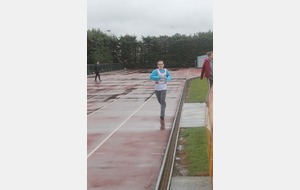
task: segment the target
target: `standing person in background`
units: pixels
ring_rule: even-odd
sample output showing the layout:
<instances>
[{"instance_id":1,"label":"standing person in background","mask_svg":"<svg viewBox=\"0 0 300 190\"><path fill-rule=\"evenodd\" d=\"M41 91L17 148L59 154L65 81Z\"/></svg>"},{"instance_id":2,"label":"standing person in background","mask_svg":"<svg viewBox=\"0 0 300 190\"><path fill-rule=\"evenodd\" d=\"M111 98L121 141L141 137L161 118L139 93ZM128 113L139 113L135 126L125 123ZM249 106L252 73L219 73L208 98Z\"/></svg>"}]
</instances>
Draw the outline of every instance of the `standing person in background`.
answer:
<instances>
[{"instance_id":1,"label":"standing person in background","mask_svg":"<svg viewBox=\"0 0 300 190\"><path fill-rule=\"evenodd\" d=\"M172 78L171 74L170 73L167 69L164 68L164 62L161 60L157 62L157 69L153 70L150 76L150 80L156 81L155 82L155 93L158 101L161 106L160 115L160 119L164 121L166 104L165 98L166 99L167 86L167 82L171 80Z\"/></svg>"},{"instance_id":2,"label":"standing person in background","mask_svg":"<svg viewBox=\"0 0 300 190\"><path fill-rule=\"evenodd\" d=\"M100 74L100 69L102 71L104 70L100 67L100 63L98 60L94 67L94 72L96 73L95 78L95 82L97 82L97 76L99 80L99 83L101 81Z\"/></svg>"},{"instance_id":3,"label":"standing person in background","mask_svg":"<svg viewBox=\"0 0 300 190\"><path fill-rule=\"evenodd\" d=\"M210 89L213 85L213 51L211 51L207 52L207 54L208 58L205 59L203 64L201 72L200 79L203 79L203 76L207 78L209 81Z\"/></svg>"}]
</instances>

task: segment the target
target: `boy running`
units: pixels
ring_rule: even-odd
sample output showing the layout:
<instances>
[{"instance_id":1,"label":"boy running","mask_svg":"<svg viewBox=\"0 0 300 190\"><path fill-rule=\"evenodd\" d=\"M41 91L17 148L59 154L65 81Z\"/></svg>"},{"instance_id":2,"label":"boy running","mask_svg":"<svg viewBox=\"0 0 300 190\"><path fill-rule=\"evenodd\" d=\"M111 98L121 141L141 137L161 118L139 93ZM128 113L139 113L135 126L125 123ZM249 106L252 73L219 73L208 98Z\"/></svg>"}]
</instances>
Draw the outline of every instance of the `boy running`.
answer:
<instances>
[{"instance_id":1,"label":"boy running","mask_svg":"<svg viewBox=\"0 0 300 190\"><path fill-rule=\"evenodd\" d=\"M155 82L155 93L158 101L161 106L160 119L163 120L164 120L165 115L166 101L165 102L167 87L167 82L171 80L172 78L171 74L170 73L167 69L164 69L164 64L162 60L161 60L157 62L157 65L158 69L153 70L150 76L150 80L156 81Z\"/></svg>"}]
</instances>

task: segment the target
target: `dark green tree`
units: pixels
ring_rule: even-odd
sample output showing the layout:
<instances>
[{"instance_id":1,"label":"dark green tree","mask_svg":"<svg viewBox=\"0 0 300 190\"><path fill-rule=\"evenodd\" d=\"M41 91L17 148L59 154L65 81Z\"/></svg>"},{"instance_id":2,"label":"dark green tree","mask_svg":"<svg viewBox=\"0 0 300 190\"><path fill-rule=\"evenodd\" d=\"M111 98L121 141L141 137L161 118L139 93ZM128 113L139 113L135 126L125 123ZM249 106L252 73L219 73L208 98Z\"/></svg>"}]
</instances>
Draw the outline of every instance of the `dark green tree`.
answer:
<instances>
[{"instance_id":1,"label":"dark green tree","mask_svg":"<svg viewBox=\"0 0 300 190\"><path fill-rule=\"evenodd\" d=\"M125 64L123 65L127 68L134 68L136 67L138 58L137 59L139 49L138 46L139 48L138 40L137 42L136 36L124 35L126 36L122 36L119 38L120 54L120 61Z\"/></svg>"},{"instance_id":2,"label":"dark green tree","mask_svg":"<svg viewBox=\"0 0 300 190\"><path fill-rule=\"evenodd\" d=\"M87 31L87 60L88 64L93 64L98 60L107 63L123 63L126 68L151 68L156 67L156 63L158 60L162 60L166 63L168 68L173 67L191 67L195 66L195 61L197 56L206 54L206 52L213 50L213 31L203 32L199 32L189 36L180 34L175 34L171 36L143 36L139 42L135 36L127 35L118 37L114 36L109 36L98 29L93 29Z\"/></svg>"}]
</instances>

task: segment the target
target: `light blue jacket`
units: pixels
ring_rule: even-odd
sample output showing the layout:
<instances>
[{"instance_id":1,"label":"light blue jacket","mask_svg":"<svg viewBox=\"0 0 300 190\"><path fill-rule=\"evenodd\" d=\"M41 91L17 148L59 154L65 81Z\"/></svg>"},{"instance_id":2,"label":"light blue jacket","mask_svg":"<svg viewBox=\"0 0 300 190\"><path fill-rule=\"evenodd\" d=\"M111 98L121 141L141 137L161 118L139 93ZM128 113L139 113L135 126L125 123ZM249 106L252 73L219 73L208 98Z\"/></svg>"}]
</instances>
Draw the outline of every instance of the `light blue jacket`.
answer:
<instances>
[{"instance_id":1,"label":"light blue jacket","mask_svg":"<svg viewBox=\"0 0 300 190\"><path fill-rule=\"evenodd\" d=\"M158 69L154 69L156 70L153 70L150 76L150 80L152 80L156 82L155 85L155 90L167 90L167 82L171 80L172 78L171 74L170 73L167 69L160 69L159 72L165 75L161 76L160 76L158 72Z\"/></svg>"}]
</instances>

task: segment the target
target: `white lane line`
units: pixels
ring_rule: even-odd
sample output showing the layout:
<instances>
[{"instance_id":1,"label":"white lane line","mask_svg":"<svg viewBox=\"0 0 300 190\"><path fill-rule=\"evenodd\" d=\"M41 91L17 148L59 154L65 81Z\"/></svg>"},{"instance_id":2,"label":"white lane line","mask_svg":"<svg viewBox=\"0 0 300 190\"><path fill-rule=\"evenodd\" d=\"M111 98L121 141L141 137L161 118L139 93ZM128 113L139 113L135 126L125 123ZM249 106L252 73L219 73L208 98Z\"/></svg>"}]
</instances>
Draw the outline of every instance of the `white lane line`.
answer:
<instances>
[{"instance_id":1,"label":"white lane line","mask_svg":"<svg viewBox=\"0 0 300 190\"><path fill-rule=\"evenodd\" d=\"M114 99L113 101L106 104L99 109L98 109L95 111L88 114L87 113L87 117L88 117L94 114L95 113L96 113L106 107L110 105L111 104L115 103L121 100L126 98L126 96L130 96L128 95L134 91L134 90L124 95L117 99ZM141 84L136 84L139 85Z\"/></svg>"},{"instance_id":2,"label":"white lane line","mask_svg":"<svg viewBox=\"0 0 300 190\"><path fill-rule=\"evenodd\" d=\"M111 104L114 103L120 99L115 99L115 100L106 104L99 109L95 110L97 111L91 112L91 113L87 115L87 117L90 116L95 113L106 107Z\"/></svg>"},{"instance_id":3,"label":"white lane line","mask_svg":"<svg viewBox=\"0 0 300 190\"><path fill-rule=\"evenodd\" d=\"M87 159L88 158L101 146L110 138L113 134L127 122L135 113L149 101L154 94L154 92L147 101L146 101L139 107L124 121L113 131L95 148L87 155Z\"/></svg>"}]
</instances>

